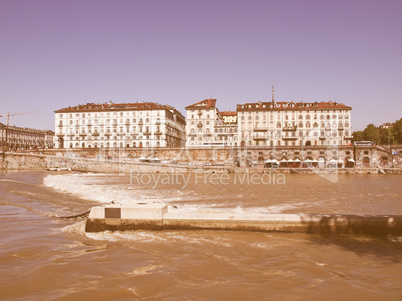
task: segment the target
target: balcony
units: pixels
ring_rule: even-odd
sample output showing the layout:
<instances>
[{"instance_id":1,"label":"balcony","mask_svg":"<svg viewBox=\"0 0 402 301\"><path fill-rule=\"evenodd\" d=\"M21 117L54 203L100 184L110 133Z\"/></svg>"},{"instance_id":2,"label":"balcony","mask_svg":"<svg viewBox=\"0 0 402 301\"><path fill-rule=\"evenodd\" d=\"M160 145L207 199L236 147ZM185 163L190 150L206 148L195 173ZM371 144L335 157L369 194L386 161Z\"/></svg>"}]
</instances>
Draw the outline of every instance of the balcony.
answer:
<instances>
[{"instance_id":1,"label":"balcony","mask_svg":"<svg viewBox=\"0 0 402 301\"><path fill-rule=\"evenodd\" d=\"M162 132L161 131L157 131L156 130L155 135L162 135Z\"/></svg>"},{"instance_id":2,"label":"balcony","mask_svg":"<svg viewBox=\"0 0 402 301\"><path fill-rule=\"evenodd\" d=\"M254 135L253 140L266 140L269 138L262 136L255 136Z\"/></svg>"},{"instance_id":3,"label":"balcony","mask_svg":"<svg viewBox=\"0 0 402 301\"><path fill-rule=\"evenodd\" d=\"M99 136L99 133L98 132L94 132L93 135L94 136Z\"/></svg>"},{"instance_id":4,"label":"balcony","mask_svg":"<svg viewBox=\"0 0 402 301\"><path fill-rule=\"evenodd\" d=\"M285 131L296 131L297 130L297 126L295 125L293 126L289 126L285 127L284 126L282 130Z\"/></svg>"},{"instance_id":5,"label":"balcony","mask_svg":"<svg viewBox=\"0 0 402 301\"><path fill-rule=\"evenodd\" d=\"M287 141L294 141L298 139L297 137L282 137L282 140Z\"/></svg>"},{"instance_id":6,"label":"balcony","mask_svg":"<svg viewBox=\"0 0 402 301\"><path fill-rule=\"evenodd\" d=\"M147 131L142 134L144 135L151 135L151 132L149 131Z\"/></svg>"}]
</instances>

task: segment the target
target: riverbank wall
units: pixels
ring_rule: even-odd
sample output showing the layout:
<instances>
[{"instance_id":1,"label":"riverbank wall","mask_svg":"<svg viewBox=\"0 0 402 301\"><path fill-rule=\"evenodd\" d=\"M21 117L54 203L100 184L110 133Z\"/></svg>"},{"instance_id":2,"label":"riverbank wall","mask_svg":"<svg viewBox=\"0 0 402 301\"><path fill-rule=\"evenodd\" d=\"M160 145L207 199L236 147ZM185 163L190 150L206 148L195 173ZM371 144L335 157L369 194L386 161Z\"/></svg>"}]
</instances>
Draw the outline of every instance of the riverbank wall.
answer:
<instances>
[{"instance_id":1,"label":"riverbank wall","mask_svg":"<svg viewBox=\"0 0 402 301\"><path fill-rule=\"evenodd\" d=\"M239 231L274 232L303 233L335 234L372 235L402 235L402 216L396 215L372 215L368 216L358 215L331 215L309 214L271 214L259 215L231 214L223 212L215 213L195 213L169 212L167 204L154 204L140 203L129 206L111 205L103 207L92 207L86 225L86 232L138 230L216 230Z\"/></svg>"},{"instance_id":2,"label":"riverbank wall","mask_svg":"<svg viewBox=\"0 0 402 301\"><path fill-rule=\"evenodd\" d=\"M67 170L77 172L112 173L125 174L129 174L134 171L139 172L191 172L232 173L271 173L294 174L331 174L335 173L344 174L385 174L402 175L402 168L392 168L264 168L260 165L251 167L238 167L221 165L213 166L195 164L190 164L181 162L177 163L143 163L133 158L111 158L107 156L91 158L72 156L66 156L65 154L49 155L33 153L4 153L0 155L1 171L44 170L55 170L53 171Z\"/></svg>"}]
</instances>

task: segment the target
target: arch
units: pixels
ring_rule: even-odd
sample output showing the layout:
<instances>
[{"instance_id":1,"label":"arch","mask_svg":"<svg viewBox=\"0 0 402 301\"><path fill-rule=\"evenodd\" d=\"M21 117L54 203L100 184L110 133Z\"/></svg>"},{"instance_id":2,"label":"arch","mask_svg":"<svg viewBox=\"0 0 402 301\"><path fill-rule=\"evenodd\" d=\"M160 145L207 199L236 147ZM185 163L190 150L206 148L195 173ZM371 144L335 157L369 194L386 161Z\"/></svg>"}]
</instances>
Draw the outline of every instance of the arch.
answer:
<instances>
[{"instance_id":1,"label":"arch","mask_svg":"<svg viewBox=\"0 0 402 301\"><path fill-rule=\"evenodd\" d=\"M368 157L364 157L363 160L363 167L370 167L370 158Z\"/></svg>"},{"instance_id":2,"label":"arch","mask_svg":"<svg viewBox=\"0 0 402 301\"><path fill-rule=\"evenodd\" d=\"M311 141L309 140L306 141L306 146L311 146Z\"/></svg>"},{"instance_id":3,"label":"arch","mask_svg":"<svg viewBox=\"0 0 402 301\"><path fill-rule=\"evenodd\" d=\"M159 140L156 144L156 147L160 147L160 143Z\"/></svg>"},{"instance_id":4,"label":"arch","mask_svg":"<svg viewBox=\"0 0 402 301\"><path fill-rule=\"evenodd\" d=\"M85 148L85 144L86 143L82 142L81 147L84 148Z\"/></svg>"}]
</instances>

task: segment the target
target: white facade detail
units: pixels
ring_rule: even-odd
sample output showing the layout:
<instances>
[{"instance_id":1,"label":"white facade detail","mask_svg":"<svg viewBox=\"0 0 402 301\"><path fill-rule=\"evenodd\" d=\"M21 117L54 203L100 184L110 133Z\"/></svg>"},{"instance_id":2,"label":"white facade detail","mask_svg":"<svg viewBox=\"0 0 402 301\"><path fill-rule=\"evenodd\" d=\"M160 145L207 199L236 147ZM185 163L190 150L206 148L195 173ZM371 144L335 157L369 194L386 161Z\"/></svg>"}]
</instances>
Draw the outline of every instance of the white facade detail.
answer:
<instances>
[{"instance_id":1,"label":"white facade detail","mask_svg":"<svg viewBox=\"0 0 402 301\"><path fill-rule=\"evenodd\" d=\"M153 103L132 103L116 104L111 102L102 104L89 104L66 108L55 111L55 146L58 148L107 148L111 147L115 148L132 147L179 147L184 146L185 140L185 120L181 113L172 107Z\"/></svg>"}]
</instances>

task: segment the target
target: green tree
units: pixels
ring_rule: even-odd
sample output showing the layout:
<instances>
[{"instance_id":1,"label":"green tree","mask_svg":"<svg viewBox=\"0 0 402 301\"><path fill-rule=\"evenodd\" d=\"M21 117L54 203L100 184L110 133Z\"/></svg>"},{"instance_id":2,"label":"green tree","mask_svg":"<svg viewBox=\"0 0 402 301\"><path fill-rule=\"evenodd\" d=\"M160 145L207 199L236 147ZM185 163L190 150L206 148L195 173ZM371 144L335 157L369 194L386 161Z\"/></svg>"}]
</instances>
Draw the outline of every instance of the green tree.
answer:
<instances>
[{"instance_id":1,"label":"green tree","mask_svg":"<svg viewBox=\"0 0 402 301\"><path fill-rule=\"evenodd\" d=\"M379 128L380 142L380 144L389 144L391 142L392 144L391 133L391 129L381 128Z\"/></svg>"},{"instance_id":2,"label":"green tree","mask_svg":"<svg viewBox=\"0 0 402 301\"><path fill-rule=\"evenodd\" d=\"M378 128L372 124L369 124L365 129L363 132L363 137L365 141L372 141L378 144L380 143L380 133Z\"/></svg>"},{"instance_id":3,"label":"green tree","mask_svg":"<svg viewBox=\"0 0 402 301\"><path fill-rule=\"evenodd\" d=\"M363 131L356 131L352 134L353 136L353 140L356 141L362 141L363 139Z\"/></svg>"},{"instance_id":4,"label":"green tree","mask_svg":"<svg viewBox=\"0 0 402 301\"><path fill-rule=\"evenodd\" d=\"M402 143L402 118L398 120L394 123L392 130L392 133L395 143Z\"/></svg>"}]
</instances>

